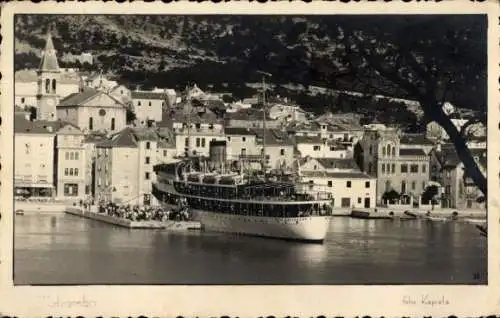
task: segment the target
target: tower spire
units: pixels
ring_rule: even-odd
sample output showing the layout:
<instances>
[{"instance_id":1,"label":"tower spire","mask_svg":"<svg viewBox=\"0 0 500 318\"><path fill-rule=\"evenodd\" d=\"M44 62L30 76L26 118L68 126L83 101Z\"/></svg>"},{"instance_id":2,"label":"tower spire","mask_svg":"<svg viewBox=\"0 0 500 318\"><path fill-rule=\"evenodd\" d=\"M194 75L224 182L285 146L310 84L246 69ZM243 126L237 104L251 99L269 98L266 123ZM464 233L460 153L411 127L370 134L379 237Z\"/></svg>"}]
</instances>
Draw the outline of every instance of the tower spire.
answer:
<instances>
[{"instance_id":1,"label":"tower spire","mask_svg":"<svg viewBox=\"0 0 500 318\"><path fill-rule=\"evenodd\" d=\"M42 56L39 68L39 71L52 72L59 72L59 67L55 49L52 38L52 33L51 35L52 28L49 26L47 33L46 43L44 51L42 52Z\"/></svg>"}]
</instances>

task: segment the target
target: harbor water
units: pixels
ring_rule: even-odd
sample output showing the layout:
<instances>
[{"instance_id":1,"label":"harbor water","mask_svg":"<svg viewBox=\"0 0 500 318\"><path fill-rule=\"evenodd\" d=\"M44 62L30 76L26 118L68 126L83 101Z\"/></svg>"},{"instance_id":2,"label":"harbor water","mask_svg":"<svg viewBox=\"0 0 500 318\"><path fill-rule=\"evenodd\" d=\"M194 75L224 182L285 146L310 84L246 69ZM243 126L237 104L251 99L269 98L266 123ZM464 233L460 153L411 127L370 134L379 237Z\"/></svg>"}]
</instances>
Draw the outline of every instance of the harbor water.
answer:
<instances>
[{"instance_id":1,"label":"harbor water","mask_svg":"<svg viewBox=\"0 0 500 318\"><path fill-rule=\"evenodd\" d=\"M14 281L15 285L36 284L282 284L487 284L487 241L472 224L455 222L431 222L420 220L399 221L385 220L365 220L342 217L333 217L325 244L307 244L276 240L197 231L179 232L170 232L162 230L132 230L60 213L30 213L15 217L14 251Z\"/></svg>"}]
</instances>

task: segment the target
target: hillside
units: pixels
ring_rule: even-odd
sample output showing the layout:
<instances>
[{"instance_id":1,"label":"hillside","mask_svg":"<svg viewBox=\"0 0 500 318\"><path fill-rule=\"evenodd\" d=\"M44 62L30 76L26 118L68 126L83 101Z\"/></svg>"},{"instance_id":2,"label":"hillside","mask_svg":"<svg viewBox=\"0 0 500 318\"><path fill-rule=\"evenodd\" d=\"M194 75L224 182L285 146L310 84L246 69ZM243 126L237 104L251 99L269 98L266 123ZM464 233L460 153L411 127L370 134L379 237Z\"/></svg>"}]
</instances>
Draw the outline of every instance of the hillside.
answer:
<instances>
[{"instance_id":1,"label":"hillside","mask_svg":"<svg viewBox=\"0 0 500 318\"><path fill-rule=\"evenodd\" d=\"M237 95L247 95L252 92L243 84L261 80L255 70L261 69L273 74L272 82L280 86L282 93L285 84L314 85L334 89L354 91L367 91L367 86L350 74L341 77L346 68L343 47L341 43L342 34L340 27L358 28L368 30L373 26L369 23L378 23L387 18L371 17L353 17L339 16L334 18L323 16L146 16L114 15L89 16L81 15L17 15L15 25L16 56L15 65L17 69L37 66L39 53L44 44L45 34L48 26L52 25L54 42L60 56L69 53L91 52L96 56L94 69L117 75L122 82L132 85L171 87L181 88L190 82L196 82L203 88L210 84L216 89L222 87L235 91ZM472 94L458 88L453 97L461 99L461 103L476 109L485 103L486 97L479 88ZM380 76L362 79L390 91L392 96L406 98L406 92L387 84ZM400 18L395 18L391 23L384 23L395 28L407 22ZM326 103L334 103L335 99L324 98ZM299 99L309 98L295 92ZM438 24L440 19L435 19L428 23Z\"/></svg>"}]
</instances>

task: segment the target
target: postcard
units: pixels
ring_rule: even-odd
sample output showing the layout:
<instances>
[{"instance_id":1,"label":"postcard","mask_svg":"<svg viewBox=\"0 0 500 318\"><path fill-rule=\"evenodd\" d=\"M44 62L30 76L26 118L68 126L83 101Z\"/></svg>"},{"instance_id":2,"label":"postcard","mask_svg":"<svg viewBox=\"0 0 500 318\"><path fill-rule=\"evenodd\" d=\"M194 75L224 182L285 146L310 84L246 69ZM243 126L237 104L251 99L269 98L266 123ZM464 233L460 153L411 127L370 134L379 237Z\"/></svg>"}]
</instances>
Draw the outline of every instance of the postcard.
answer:
<instances>
[{"instance_id":1,"label":"postcard","mask_svg":"<svg viewBox=\"0 0 500 318\"><path fill-rule=\"evenodd\" d=\"M247 317L421 316L465 316L494 314L500 309L499 270L499 96L498 5L493 2L453 1L426 3L356 2L180 3L9 3L3 6L1 55L1 127L0 312L12 316L62 316Z\"/></svg>"}]
</instances>

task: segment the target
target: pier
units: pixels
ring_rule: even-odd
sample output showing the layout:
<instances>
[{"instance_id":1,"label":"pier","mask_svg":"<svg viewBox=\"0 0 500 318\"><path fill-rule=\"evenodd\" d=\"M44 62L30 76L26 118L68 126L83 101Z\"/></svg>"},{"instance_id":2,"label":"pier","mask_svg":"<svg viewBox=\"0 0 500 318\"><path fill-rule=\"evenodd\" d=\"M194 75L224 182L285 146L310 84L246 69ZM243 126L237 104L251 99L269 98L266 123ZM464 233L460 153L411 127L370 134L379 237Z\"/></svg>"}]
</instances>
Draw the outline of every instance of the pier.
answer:
<instances>
[{"instance_id":1,"label":"pier","mask_svg":"<svg viewBox=\"0 0 500 318\"><path fill-rule=\"evenodd\" d=\"M128 219L116 217L100 213L89 211L84 211L83 209L72 207L67 207L64 211L65 213L106 223L117 226L133 229L160 229L176 231L197 230L201 229L201 225L200 222L194 221L176 221L172 220L162 221L151 220L143 221L133 221Z\"/></svg>"}]
</instances>

